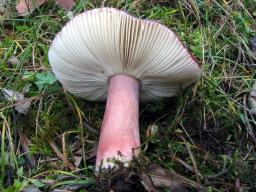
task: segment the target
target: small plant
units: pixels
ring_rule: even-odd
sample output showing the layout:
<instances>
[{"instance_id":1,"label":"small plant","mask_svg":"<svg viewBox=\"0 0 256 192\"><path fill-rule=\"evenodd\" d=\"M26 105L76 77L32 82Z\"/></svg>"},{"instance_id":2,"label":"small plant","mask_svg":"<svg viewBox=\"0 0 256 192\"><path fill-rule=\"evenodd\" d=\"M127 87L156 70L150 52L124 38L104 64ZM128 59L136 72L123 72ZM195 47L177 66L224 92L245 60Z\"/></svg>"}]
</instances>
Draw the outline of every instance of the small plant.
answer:
<instances>
[{"instance_id":1,"label":"small plant","mask_svg":"<svg viewBox=\"0 0 256 192\"><path fill-rule=\"evenodd\" d=\"M50 72L40 72L42 73L37 73L36 76L35 84L36 84L40 92L41 91L49 87L49 85L53 85L56 81L56 79L54 75Z\"/></svg>"}]
</instances>

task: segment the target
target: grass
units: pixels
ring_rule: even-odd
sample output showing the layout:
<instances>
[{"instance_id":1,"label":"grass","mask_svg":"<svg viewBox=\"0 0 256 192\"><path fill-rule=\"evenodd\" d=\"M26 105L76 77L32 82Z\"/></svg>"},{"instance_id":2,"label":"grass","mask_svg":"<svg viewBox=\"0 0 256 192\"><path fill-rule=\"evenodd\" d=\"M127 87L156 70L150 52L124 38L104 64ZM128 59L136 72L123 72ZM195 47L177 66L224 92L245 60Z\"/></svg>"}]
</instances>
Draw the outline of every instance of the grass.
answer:
<instances>
[{"instance_id":1,"label":"grass","mask_svg":"<svg viewBox=\"0 0 256 192\"><path fill-rule=\"evenodd\" d=\"M256 172L255 167L256 154L255 149L256 143L254 138L256 125L255 117L249 114L247 98L255 81L255 55L249 47L249 40L256 35L256 1L252 0L221 1L181 0L171 2L163 0L141 1L93 1L81 0L71 9L75 16L85 10L103 6L110 6L122 9L138 17L157 20L171 28L181 39L196 57L203 67L202 77L198 82L175 97L148 104L140 104L140 114L141 138L143 142L142 151L148 161L153 162L169 170L174 170L178 173L205 186L210 191L246 191L255 191ZM0 16L0 87L21 92L31 101L31 106L27 115L19 114L13 107L13 102L5 100L2 95L0 102L1 150L1 180L0 187L1 191L18 191L32 183L36 186L47 191L72 183L93 184L95 180L93 155L98 139L97 131L84 127L84 122L89 122L95 127L99 128L102 121L105 103L90 102L75 97L63 91L61 86L52 74L47 56L50 44L55 35L69 19L65 11L51 2L44 5L28 16L19 17L11 7L7 16ZM77 163L73 169L70 163Z\"/></svg>"}]
</instances>

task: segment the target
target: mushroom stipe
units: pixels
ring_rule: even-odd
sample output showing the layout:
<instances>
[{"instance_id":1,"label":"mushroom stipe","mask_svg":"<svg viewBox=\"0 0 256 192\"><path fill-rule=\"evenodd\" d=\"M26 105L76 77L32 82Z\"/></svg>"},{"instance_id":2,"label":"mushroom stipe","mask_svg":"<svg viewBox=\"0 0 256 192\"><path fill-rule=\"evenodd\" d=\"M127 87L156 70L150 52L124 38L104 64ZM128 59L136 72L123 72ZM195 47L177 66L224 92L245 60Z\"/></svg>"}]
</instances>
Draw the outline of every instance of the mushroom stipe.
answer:
<instances>
[{"instance_id":1,"label":"mushroom stipe","mask_svg":"<svg viewBox=\"0 0 256 192\"><path fill-rule=\"evenodd\" d=\"M96 163L97 168L111 168L117 166L112 159L122 161L126 167L130 161L139 154L140 141L139 132L139 100L144 102L153 100L157 100L163 97L170 97L175 95L182 89L190 85L200 77L201 73L201 68L172 31L165 26L156 22L138 19L122 11L112 8L96 9L80 14L66 24L59 34L54 39L49 51L49 60L53 71L57 78L68 91L76 95L92 101L107 101L100 137Z\"/></svg>"}]
</instances>

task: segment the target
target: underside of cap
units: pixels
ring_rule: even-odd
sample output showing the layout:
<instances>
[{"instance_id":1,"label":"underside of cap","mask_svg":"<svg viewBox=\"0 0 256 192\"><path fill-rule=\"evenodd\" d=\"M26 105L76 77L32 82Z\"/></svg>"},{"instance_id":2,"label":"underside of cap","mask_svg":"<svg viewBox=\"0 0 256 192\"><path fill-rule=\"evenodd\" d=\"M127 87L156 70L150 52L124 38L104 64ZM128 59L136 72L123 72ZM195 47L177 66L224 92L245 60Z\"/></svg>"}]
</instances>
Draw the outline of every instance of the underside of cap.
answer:
<instances>
[{"instance_id":1,"label":"underside of cap","mask_svg":"<svg viewBox=\"0 0 256 192\"><path fill-rule=\"evenodd\" d=\"M181 89L189 85L200 77L201 71L199 66L173 32L163 25L152 21L138 19L122 11L111 8L101 8L88 11L78 15L65 25L55 38L49 50L49 61L56 76L67 90L74 94L85 98L89 100L105 100L107 97L107 92L109 79L116 74L122 74L131 76L140 80L141 86L140 99L143 101L173 96Z\"/></svg>"}]
</instances>

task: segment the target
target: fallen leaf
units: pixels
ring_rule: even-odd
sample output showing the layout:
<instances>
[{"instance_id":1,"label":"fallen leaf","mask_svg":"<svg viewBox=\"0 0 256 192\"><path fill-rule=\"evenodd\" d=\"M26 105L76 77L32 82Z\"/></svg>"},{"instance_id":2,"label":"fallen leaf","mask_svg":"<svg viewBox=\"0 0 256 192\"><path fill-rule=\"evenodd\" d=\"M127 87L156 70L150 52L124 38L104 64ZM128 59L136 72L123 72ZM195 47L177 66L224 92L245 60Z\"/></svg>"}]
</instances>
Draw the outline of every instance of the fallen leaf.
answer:
<instances>
[{"instance_id":1,"label":"fallen leaf","mask_svg":"<svg viewBox=\"0 0 256 192\"><path fill-rule=\"evenodd\" d=\"M19 59L18 61L17 57L12 56L8 59L7 63L12 66L13 65L17 65L19 63Z\"/></svg>"},{"instance_id":2,"label":"fallen leaf","mask_svg":"<svg viewBox=\"0 0 256 192\"><path fill-rule=\"evenodd\" d=\"M157 192L157 191L154 186L150 177L150 175L149 177L146 173L142 172L141 175L140 175L144 183L144 186L147 191L153 192Z\"/></svg>"},{"instance_id":3,"label":"fallen leaf","mask_svg":"<svg viewBox=\"0 0 256 192\"><path fill-rule=\"evenodd\" d=\"M145 170L145 173L150 176L151 179L154 186L157 187L167 187L171 189L173 191L187 191L187 188L193 188L197 190L198 191L206 191L203 187L194 181L188 179L174 172L175 171L167 170L165 169L153 164L149 165L148 165Z\"/></svg>"},{"instance_id":4,"label":"fallen leaf","mask_svg":"<svg viewBox=\"0 0 256 192\"><path fill-rule=\"evenodd\" d=\"M74 165L77 167L79 167L82 161L82 158L84 157L80 156L73 156L74 161L75 159Z\"/></svg>"},{"instance_id":5,"label":"fallen leaf","mask_svg":"<svg viewBox=\"0 0 256 192\"><path fill-rule=\"evenodd\" d=\"M29 101L25 101L25 99L26 99L22 93L8 89L2 89L4 93L4 98L10 101L14 101L20 103L15 106L15 111L16 109L19 113L26 114L27 114L30 106L31 104L31 102Z\"/></svg>"},{"instance_id":6,"label":"fallen leaf","mask_svg":"<svg viewBox=\"0 0 256 192\"><path fill-rule=\"evenodd\" d=\"M75 2L73 1L75 0L58 0L57 3L58 5L66 10L67 10L71 9Z\"/></svg>"},{"instance_id":7,"label":"fallen leaf","mask_svg":"<svg viewBox=\"0 0 256 192\"><path fill-rule=\"evenodd\" d=\"M250 111L250 113L255 115L256 113L256 81L253 86L250 94L248 98L249 105Z\"/></svg>"},{"instance_id":8,"label":"fallen leaf","mask_svg":"<svg viewBox=\"0 0 256 192\"><path fill-rule=\"evenodd\" d=\"M18 4L16 5L16 9L21 16L25 16L30 14L37 8L46 2L48 0L19 0Z\"/></svg>"}]
</instances>

